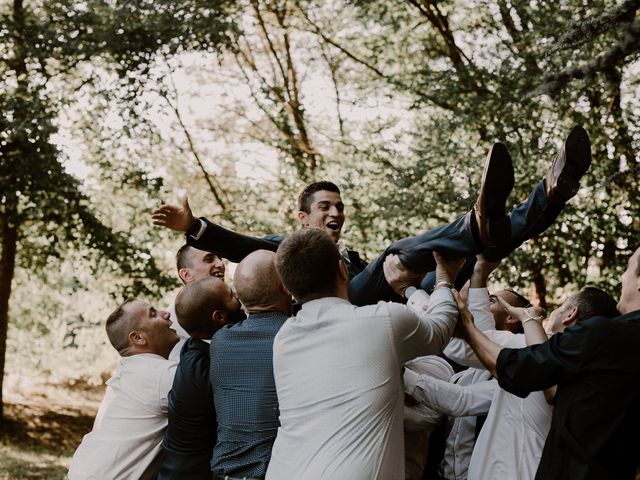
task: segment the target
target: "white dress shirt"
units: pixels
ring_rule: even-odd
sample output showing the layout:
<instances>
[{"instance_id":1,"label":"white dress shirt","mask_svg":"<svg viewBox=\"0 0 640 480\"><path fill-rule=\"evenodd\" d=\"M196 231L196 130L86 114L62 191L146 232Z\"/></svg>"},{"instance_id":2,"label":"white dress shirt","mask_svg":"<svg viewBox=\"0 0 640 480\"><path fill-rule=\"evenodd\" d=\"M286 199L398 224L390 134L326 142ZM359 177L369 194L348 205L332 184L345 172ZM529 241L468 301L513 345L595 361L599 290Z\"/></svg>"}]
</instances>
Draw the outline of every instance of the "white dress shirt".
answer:
<instances>
[{"instance_id":1,"label":"white dress shirt","mask_svg":"<svg viewBox=\"0 0 640 480\"><path fill-rule=\"evenodd\" d=\"M433 430L445 421L446 415L423 402L408 406L405 401L404 412L405 469L405 480L420 480L423 476L429 453L428 447ZM405 363L405 373L410 372L417 376L424 375L443 380L448 381L454 373L449 363L437 356L423 356Z\"/></svg>"},{"instance_id":2,"label":"white dress shirt","mask_svg":"<svg viewBox=\"0 0 640 480\"><path fill-rule=\"evenodd\" d=\"M543 391L531 392L524 400L500 388L496 388L487 418L477 439L469 466L468 480L502 480L506 478L512 478L520 480L533 480L536 472L551 423L553 407L547 403ZM527 345L523 334L511 334L520 341L520 345L513 348L522 348Z\"/></svg>"},{"instance_id":3,"label":"white dress shirt","mask_svg":"<svg viewBox=\"0 0 640 480\"><path fill-rule=\"evenodd\" d=\"M403 397L401 370L403 363L416 356L441 353L453 330L458 316L456 305L449 289L439 288L433 292L428 310L422 317L417 315L404 305L381 302L375 305L357 307L340 298L323 298L305 303L296 316L288 319L274 340L274 373L280 409L280 424L266 476L267 480L391 480L404 478Z\"/></svg>"},{"instance_id":4,"label":"white dress shirt","mask_svg":"<svg viewBox=\"0 0 640 480\"><path fill-rule=\"evenodd\" d=\"M502 480L506 478L516 478L520 480L528 480L534 478L551 422L552 408L546 401L543 392L533 392L525 399L514 396L500 388L496 388L487 418L477 439L469 465L467 479L472 480ZM468 302L477 325L488 337L501 346L511 348L522 348L526 346L525 334L515 334L510 331L495 331L495 322L489 310L489 294L485 288L469 289ZM452 340L445 350L447 356L458 363L470 366L482 366L471 348L462 340L457 338Z\"/></svg>"},{"instance_id":5,"label":"white dress shirt","mask_svg":"<svg viewBox=\"0 0 640 480\"><path fill-rule=\"evenodd\" d=\"M177 364L155 354L138 354L128 357L123 357L112 377L108 380L105 396L98 411L92 431L85 436L73 457L68 474L70 480L120 480L151 478L160 453L164 430L167 424L167 396L172 384Z\"/></svg>"},{"instance_id":6,"label":"white dress shirt","mask_svg":"<svg viewBox=\"0 0 640 480\"><path fill-rule=\"evenodd\" d=\"M170 353L168 359L172 361L179 362L180 360L180 353L182 348L184 344L190 337L190 336L183 327L179 324L175 310L175 303L172 303L167 310L170 314L170 319L172 323L170 327L175 330L179 337L179 340Z\"/></svg>"}]
</instances>

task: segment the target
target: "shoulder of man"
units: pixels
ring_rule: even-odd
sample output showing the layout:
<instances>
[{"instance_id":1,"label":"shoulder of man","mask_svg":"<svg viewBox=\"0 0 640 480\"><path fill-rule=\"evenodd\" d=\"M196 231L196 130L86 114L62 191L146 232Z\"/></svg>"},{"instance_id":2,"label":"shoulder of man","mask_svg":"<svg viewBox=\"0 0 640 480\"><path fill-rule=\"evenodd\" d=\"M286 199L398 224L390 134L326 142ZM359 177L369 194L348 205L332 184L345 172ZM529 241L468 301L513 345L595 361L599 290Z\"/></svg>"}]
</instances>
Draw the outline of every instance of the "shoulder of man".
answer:
<instances>
[{"instance_id":1,"label":"shoulder of man","mask_svg":"<svg viewBox=\"0 0 640 480\"><path fill-rule=\"evenodd\" d=\"M347 249L348 253L349 259L354 266L361 270L363 270L367 267L368 263L362 259L358 251Z\"/></svg>"}]
</instances>

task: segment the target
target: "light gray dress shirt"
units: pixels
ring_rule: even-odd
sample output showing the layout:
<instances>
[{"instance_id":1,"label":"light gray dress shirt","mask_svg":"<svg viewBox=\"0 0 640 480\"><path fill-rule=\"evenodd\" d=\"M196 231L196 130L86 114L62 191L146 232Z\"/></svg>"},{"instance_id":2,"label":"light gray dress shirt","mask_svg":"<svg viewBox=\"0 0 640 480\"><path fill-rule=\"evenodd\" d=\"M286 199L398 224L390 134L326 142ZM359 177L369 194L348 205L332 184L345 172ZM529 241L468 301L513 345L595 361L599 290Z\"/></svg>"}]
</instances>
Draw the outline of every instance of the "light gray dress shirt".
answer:
<instances>
[{"instance_id":1,"label":"light gray dress shirt","mask_svg":"<svg viewBox=\"0 0 640 480\"><path fill-rule=\"evenodd\" d=\"M448 341L459 315L450 289L438 288L433 292L427 311L422 315L415 314L405 305L384 302L359 308L340 298L324 298L304 303L300 312L285 323L274 340L274 373L280 409L280 424L266 476L268 480L295 479L306 480L391 480L404 478L403 399L401 369L404 362L421 355L440 353Z\"/></svg>"}]
</instances>

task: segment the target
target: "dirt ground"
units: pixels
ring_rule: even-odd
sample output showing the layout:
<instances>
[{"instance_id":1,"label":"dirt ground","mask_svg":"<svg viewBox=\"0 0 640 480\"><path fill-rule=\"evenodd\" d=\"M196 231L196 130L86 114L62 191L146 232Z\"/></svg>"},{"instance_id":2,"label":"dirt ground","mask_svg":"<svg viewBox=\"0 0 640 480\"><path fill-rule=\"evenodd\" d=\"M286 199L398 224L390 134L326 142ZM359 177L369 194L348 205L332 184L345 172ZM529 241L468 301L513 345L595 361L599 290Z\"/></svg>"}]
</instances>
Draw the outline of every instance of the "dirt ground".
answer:
<instances>
[{"instance_id":1,"label":"dirt ground","mask_svg":"<svg viewBox=\"0 0 640 480\"><path fill-rule=\"evenodd\" d=\"M5 392L4 418L0 423L0 480L39 479L53 480L65 479L70 460L83 435L91 430L99 402L103 394L103 388L68 390L56 387L46 387L41 385L36 388L18 392L14 391Z\"/></svg>"}]
</instances>

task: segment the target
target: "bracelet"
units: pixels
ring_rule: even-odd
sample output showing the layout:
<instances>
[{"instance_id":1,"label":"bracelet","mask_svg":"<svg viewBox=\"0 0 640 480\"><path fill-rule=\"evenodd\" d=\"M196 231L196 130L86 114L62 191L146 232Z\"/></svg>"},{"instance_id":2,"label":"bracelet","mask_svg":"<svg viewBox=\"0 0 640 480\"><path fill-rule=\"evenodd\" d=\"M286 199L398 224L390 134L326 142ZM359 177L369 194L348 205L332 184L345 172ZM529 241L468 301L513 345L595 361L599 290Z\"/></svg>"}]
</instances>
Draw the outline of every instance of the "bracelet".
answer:
<instances>
[{"instance_id":1,"label":"bracelet","mask_svg":"<svg viewBox=\"0 0 640 480\"><path fill-rule=\"evenodd\" d=\"M529 317L522 321L522 325L526 324L527 322L533 320L537 322L542 322L543 319L544 321L544 317L543 315L539 315L541 316L533 317L529 316Z\"/></svg>"},{"instance_id":2,"label":"bracelet","mask_svg":"<svg viewBox=\"0 0 640 480\"><path fill-rule=\"evenodd\" d=\"M443 287L451 289L452 287L452 283L449 281L444 280L436 283L434 288Z\"/></svg>"}]
</instances>

